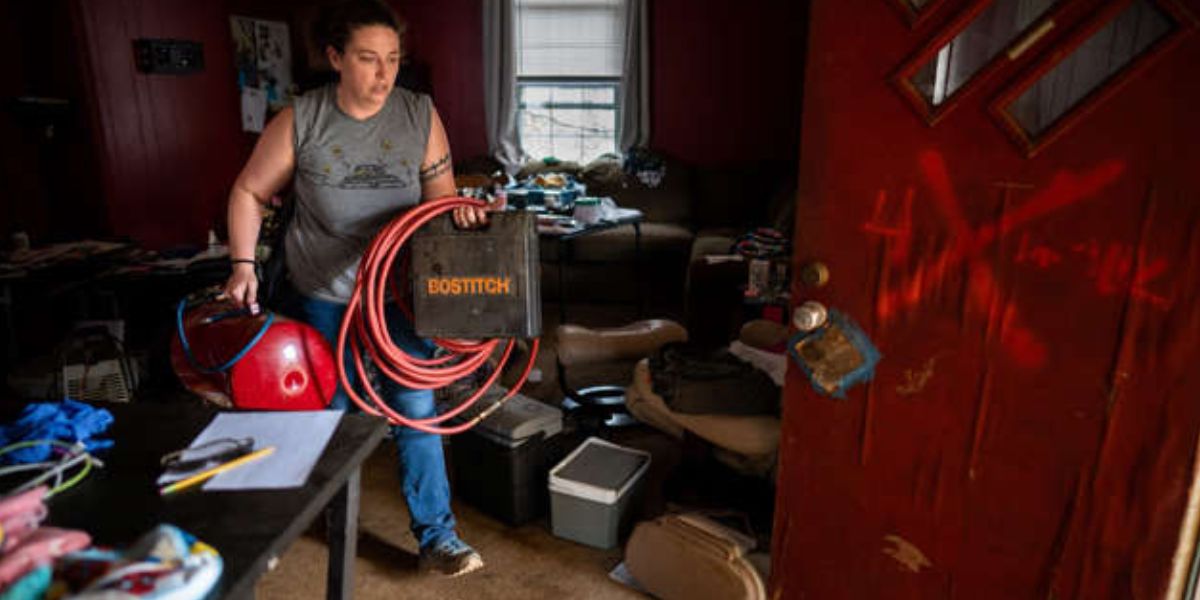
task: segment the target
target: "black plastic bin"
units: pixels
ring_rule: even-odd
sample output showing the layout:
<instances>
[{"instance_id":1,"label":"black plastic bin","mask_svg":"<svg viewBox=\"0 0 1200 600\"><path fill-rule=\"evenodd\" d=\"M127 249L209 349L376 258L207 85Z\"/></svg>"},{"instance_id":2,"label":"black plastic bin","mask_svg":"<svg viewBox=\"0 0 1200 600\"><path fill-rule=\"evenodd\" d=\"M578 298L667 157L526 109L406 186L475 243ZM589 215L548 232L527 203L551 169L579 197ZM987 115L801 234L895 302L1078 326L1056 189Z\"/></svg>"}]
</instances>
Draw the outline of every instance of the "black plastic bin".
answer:
<instances>
[{"instance_id":1,"label":"black plastic bin","mask_svg":"<svg viewBox=\"0 0 1200 600\"><path fill-rule=\"evenodd\" d=\"M471 430L453 437L450 442L455 497L473 506L482 512L509 525L518 526L544 516L548 509L547 483L549 470L569 449L563 434L561 410L518 394L497 411Z\"/></svg>"}]
</instances>

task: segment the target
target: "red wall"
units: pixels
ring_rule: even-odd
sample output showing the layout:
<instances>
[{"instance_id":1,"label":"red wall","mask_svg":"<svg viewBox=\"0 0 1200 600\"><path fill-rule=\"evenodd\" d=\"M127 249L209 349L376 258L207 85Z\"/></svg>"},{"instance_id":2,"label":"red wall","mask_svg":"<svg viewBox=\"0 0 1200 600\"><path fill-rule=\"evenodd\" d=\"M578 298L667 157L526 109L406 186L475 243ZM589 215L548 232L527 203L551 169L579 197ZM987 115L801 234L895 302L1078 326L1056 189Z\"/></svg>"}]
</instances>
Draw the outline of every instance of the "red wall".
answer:
<instances>
[{"instance_id":1,"label":"red wall","mask_svg":"<svg viewBox=\"0 0 1200 600\"><path fill-rule=\"evenodd\" d=\"M792 0L757 0L736 4L721 0L652 0L651 5L651 146L688 162L710 165L766 160L794 160L798 149L805 26L804 3ZM482 9L476 0L393 0L410 24L408 48L416 60L431 64L433 94L448 131L455 155L462 158L486 153L485 113L482 92Z\"/></svg>"},{"instance_id":2,"label":"red wall","mask_svg":"<svg viewBox=\"0 0 1200 600\"><path fill-rule=\"evenodd\" d=\"M248 154L253 138L240 132L238 99L233 73L228 18L231 11L270 18L278 9L278 0L232 0L225 2L188 2L184 0L76 0L73 6L81 29L84 67L87 71L109 229L153 247L203 243L207 229L221 228L228 189ZM651 5L652 85L652 147L688 161L707 165L794 158L798 145L801 72L804 58L802 2L761 0L736 5L718 0L654 0ZM477 0L391 0L410 24L406 46L414 61L428 65L433 95L456 157L463 159L487 153L483 93L482 8ZM206 70L186 77L139 74L134 67L130 42L137 37L175 37L203 42Z\"/></svg>"},{"instance_id":3,"label":"red wall","mask_svg":"<svg viewBox=\"0 0 1200 600\"><path fill-rule=\"evenodd\" d=\"M102 183L110 231L119 236L129 236L150 247L204 243L207 231L222 221L228 189L245 157L245 139L240 131L238 97L233 73L228 13L223 4L182 0L77 0L75 7L81 25L83 58L90 76L92 108L97 128ZM188 39L203 43L205 70L187 76L149 75L135 71L131 40L142 37Z\"/></svg>"},{"instance_id":4,"label":"red wall","mask_svg":"<svg viewBox=\"0 0 1200 600\"><path fill-rule=\"evenodd\" d=\"M651 3L652 87L652 147L685 160L704 165L746 162L769 159L795 160L799 143L801 92L805 54L804 2L796 0L758 0L738 2L723 0L655 0Z\"/></svg>"},{"instance_id":5,"label":"red wall","mask_svg":"<svg viewBox=\"0 0 1200 600\"><path fill-rule=\"evenodd\" d=\"M107 207L107 230L118 236L128 236L150 247L203 243L208 229L222 230L227 192L253 145L253 135L241 133L228 18L231 13L286 20L290 13L275 0L234 0L227 2L77 0L73 6L82 34L82 58L90 86L89 105L96 128L103 194ZM440 111L457 157L486 153L482 91L481 9L471 0L395 2L411 24L407 46L417 59L432 65L432 82ZM131 41L140 37L174 37L202 42L206 67L201 73L187 76L147 75L135 71ZM299 62L302 53L297 45L292 55Z\"/></svg>"},{"instance_id":6,"label":"red wall","mask_svg":"<svg viewBox=\"0 0 1200 600\"><path fill-rule=\"evenodd\" d=\"M432 92L438 112L446 127L452 151L460 159L486 154L487 146L483 92L482 9L478 0L394 0L393 4L408 23L408 35L405 45L412 61L428 65L430 69Z\"/></svg>"}]
</instances>

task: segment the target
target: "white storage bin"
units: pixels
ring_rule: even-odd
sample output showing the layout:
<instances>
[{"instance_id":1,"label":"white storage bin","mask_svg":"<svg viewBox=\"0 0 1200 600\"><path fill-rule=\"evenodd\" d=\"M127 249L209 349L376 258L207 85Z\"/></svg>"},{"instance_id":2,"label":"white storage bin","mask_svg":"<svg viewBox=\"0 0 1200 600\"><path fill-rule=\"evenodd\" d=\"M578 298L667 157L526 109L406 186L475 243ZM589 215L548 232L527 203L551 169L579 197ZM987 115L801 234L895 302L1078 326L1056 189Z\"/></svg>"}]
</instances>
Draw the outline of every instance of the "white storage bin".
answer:
<instances>
[{"instance_id":1,"label":"white storage bin","mask_svg":"<svg viewBox=\"0 0 1200 600\"><path fill-rule=\"evenodd\" d=\"M631 514L629 507L639 495L641 480L649 466L651 458L650 453L617 445L591 436L550 471L549 480L552 532L557 536L597 548L608 549L617 546L620 536L629 526Z\"/></svg>"}]
</instances>

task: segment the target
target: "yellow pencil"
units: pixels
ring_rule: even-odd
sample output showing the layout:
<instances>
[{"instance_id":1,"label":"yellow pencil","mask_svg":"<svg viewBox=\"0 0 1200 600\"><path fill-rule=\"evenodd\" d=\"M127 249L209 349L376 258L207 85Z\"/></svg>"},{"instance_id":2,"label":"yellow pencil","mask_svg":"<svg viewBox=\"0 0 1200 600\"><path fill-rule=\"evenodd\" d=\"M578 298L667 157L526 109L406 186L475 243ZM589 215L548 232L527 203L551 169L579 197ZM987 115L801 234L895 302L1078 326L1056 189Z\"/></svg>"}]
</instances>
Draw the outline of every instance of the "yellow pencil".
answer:
<instances>
[{"instance_id":1,"label":"yellow pencil","mask_svg":"<svg viewBox=\"0 0 1200 600\"><path fill-rule=\"evenodd\" d=\"M269 455L275 450L274 446L269 446L216 466L197 474L167 485L160 489L160 495L165 495L182 490L203 482L216 475L233 469L258 459Z\"/></svg>"}]
</instances>

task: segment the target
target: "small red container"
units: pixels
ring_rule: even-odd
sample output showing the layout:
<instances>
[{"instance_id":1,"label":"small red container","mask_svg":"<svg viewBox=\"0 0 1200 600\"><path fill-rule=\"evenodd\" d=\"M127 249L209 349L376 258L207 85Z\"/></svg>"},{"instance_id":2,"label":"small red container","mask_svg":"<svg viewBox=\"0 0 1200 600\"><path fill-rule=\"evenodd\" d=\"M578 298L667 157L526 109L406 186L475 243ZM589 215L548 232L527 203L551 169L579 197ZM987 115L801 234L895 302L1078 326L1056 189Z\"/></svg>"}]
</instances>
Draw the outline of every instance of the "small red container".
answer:
<instances>
[{"instance_id":1,"label":"small red container","mask_svg":"<svg viewBox=\"0 0 1200 600\"><path fill-rule=\"evenodd\" d=\"M183 318L183 331L191 351L191 359L185 354L178 330L171 343L171 365L185 387L217 404L252 410L314 410L326 408L337 388L336 370L329 344L315 329L303 323L278 315L246 315L228 303L210 301L187 312ZM240 352L243 356L221 371Z\"/></svg>"}]
</instances>

